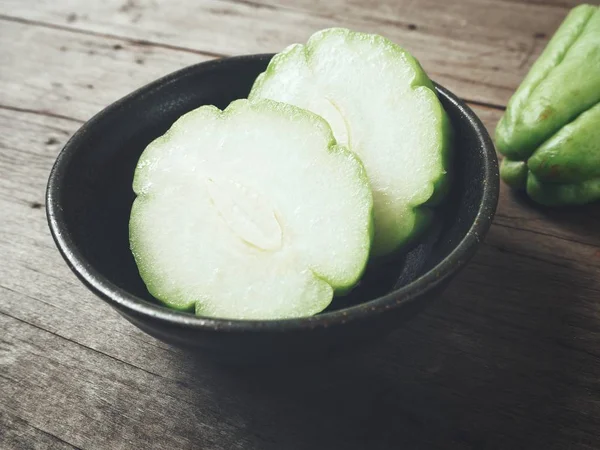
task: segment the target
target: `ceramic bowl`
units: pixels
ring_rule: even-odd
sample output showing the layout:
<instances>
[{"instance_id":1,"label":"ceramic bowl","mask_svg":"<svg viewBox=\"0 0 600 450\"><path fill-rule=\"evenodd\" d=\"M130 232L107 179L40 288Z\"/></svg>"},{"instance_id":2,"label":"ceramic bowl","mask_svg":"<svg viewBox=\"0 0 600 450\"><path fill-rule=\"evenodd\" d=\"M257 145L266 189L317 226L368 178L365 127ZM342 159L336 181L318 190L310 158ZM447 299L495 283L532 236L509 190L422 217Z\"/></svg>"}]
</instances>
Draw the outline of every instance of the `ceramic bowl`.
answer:
<instances>
[{"instance_id":1,"label":"ceramic bowl","mask_svg":"<svg viewBox=\"0 0 600 450\"><path fill-rule=\"evenodd\" d=\"M359 285L349 296L335 299L327 311L311 317L288 320L258 321L212 319L168 309L151 297L139 275L128 245L128 219L134 196L131 186L136 162L147 144L166 131L179 116L201 105L212 104L224 109L232 100L246 97L257 75L265 69L272 55L252 55L215 60L185 68L145 86L106 108L81 127L61 151L51 172L47 189L47 214L50 229L57 246L68 265L86 286L136 326L158 339L199 352L223 361L241 363L319 358L343 350L351 350L389 333L439 297L452 278L469 262L490 226L498 202L499 182L497 160L492 142L484 127L473 111L449 91L438 85L436 89L455 131L451 190L446 200L437 208L434 223L409 249L387 260L371 265Z\"/></svg>"}]
</instances>

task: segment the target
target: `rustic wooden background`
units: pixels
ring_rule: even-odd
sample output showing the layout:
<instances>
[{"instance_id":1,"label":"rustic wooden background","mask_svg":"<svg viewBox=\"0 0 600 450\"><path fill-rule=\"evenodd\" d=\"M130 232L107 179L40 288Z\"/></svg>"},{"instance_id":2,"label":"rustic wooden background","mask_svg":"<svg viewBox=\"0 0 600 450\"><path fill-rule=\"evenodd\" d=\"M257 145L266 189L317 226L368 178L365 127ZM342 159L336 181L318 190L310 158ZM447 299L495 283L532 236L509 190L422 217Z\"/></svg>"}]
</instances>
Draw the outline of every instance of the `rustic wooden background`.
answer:
<instances>
[{"instance_id":1,"label":"rustic wooden background","mask_svg":"<svg viewBox=\"0 0 600 450\"><path fill-rule=\"evenodd\" d=\"M0 0L0 449L148 449L152 448L245 449L599 449L600 441L600 206L556 211L537 208L512 195L503 185L496 221L476 257L437 304L370 353L331 362L322 367L293 369L288 373L233 373L170 347L143 334L88 292L64 264L49 235L44 213L44 191L49 171L62 145L91 115L134 89L181 67L221 56L277 51L323 27L342 26L384 34L412 51L434 79L465 98L492 131L508 99L575 0L332 0L325 2L314 0Z\"/></svg>"}]
</instances>

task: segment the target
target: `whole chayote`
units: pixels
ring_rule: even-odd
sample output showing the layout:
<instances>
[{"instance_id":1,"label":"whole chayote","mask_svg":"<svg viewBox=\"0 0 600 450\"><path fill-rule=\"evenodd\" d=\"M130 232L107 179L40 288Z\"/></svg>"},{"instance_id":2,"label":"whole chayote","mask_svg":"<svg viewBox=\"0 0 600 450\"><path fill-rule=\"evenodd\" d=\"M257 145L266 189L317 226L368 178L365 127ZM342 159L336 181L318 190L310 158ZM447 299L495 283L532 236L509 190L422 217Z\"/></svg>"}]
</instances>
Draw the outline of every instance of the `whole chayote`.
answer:
<instances>
[{"instance_id":1,"label":"whole chayote","mask_svg":"<svg viewBox=\"0 0 600 450\"><path fill-rule=\"evenodd\" d=\"M509 185L517 189L524 189L535 202L551 206L589 203L600 199L600 7L585 4L573 8L564 20L509 102L507 109L496 128L496 147L504 157L501 166L501 177Z\"/></svg>"}]
</instances>

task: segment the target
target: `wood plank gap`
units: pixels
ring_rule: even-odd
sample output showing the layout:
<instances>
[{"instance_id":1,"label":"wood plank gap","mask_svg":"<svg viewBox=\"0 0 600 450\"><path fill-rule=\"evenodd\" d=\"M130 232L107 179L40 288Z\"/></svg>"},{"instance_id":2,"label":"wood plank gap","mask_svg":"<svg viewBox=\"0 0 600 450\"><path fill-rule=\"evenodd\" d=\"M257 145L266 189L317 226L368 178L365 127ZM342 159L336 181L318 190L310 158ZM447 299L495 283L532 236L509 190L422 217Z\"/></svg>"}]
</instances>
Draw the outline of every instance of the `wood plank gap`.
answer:
<instances>
[{"instance_id":1,"label":"wood plank gap","mask_svg":"<svg viewBox=\"0 0 600 450\"><path fill-rule=\"evenodd\" d=\"M591 247L595 249L600 249L600 247L594 244L587 242L571 238L559 236L551 233L546 233L541 231L530 229L518 227L516 226L499 223L495 221L493 225L497 226L516 230L550 237L562 240L579 244ZM503 216L499 214L498 218L503 218Z\"/></svg>"},{"instance_id":2,"label":"wood plank gap","mask_svg":"<svg viewBox=\"0 0 600 450\"><path fill-rule=\"evenodd\" d=\"M2 289L13 293L19 296L22 296L30 299L31 300L38 301L49 306L66 311L65 309L52 303L36 298L24 293L15 290L8 287L4 285L0 284L0 289Z\"/></svg>"},{"instance_id":3,"label":"wood plank gap","mask_svg":"<svg viewBox=\"0 0 600 450\"><path fill-rule=\"evenodd\" d=\"M81 283L78 283L69 279L59 277L55 275L48 273L44 272L33 267L31 265L19 264L20 266L28 270L30 270L43 276L46 276L56 280L60 282L61 283L65 283L78 288L82 286Z\"/></svg>"},{"instance_id":4,"label":"wood plank gap","mask_svg":"<svg viewBox=\"0 0 600 450\"><path fill-rule=\"evenodd\" d=\"M496 110L502 111L506 111L506 106L485 102L484 102L463 97L462 100L467 103L478 107Z\"/></svg>"},{"instance_id":5,"label":"wood plank gap","mask_svg":"<svg viewBox=\"0 0 600 450\"><path fill-rule=\"evenodd\" d=\"M87 30L35 20L27 19L0 14L0 20L9 21L31 26L35 26L92 36L123 41L138 46L151 46L171 50L178 51L216 58L230 56L224 54L213 52L200 50L187 47L179 46L140 39L134 39L118 35Z\"/></svg>"},{"instance_id":6,"label":"wood plank gap","mask_svg":"<svg viewBox=\"0 0 600 450\"><path fill-rule=\"evenodd\" d=\"M143 368L96 349L87 346L74 340L47 329L41 326L20 318L12 315L5 311L0 310L0 314L4 315L25 324L41 330L51 334L57 337L65 340L85 349L87 349L107 357L113 360L142 371L148 374L170 381L178 381L170 378Z\"/></svg>"},{"instance_id":7,"label":"wood plank gap","mask_svg":"<svg viewBox=\"0 0 600 450\"><path fill-rule=\"evenodd\" d=\"M0 109L16 112L31 114L42 116L50 117L75 122L81 124L85 123L85 121L60 114L53 113L49 111L44 110L40 111L32 109L0 104Z\"/></svg>"},{"instance_id":8,"label":"wood plank gap","mask_svg":"<svg viewBox=\"0 0 600 450\"><path fill-rule=\"evenodd\" d=\"M584 270L578 267L575 267L571 265L561 264L557 262L528 254L515 251L497 244L492 244L487 241L483 244L502 253L505 253L540 262L565 269L570 270L589 275L589 271ZM492 265L480 260L472 263L491 268L497 269L498 265ZM581 264L581 261L570 258L563 258L563 260ZM596 293L596 292L600 294L600 290L595 288L585 287L586 289ZM592 266L595 270L598 266ZM589 265L584 267L590 267Z\"/></svg>"},{"instance_id":9,"label":"wood plank gap","mask_svg":"<svg viewBox=\"0 0 600 450\"><path fill-rule=\"evenodd\" d=\"M231 3L244 5L256 8L257 9L266 9L274 11L281 10L289 10L297 12L297 10L280 5L267 4L253 1L249 0L219 0L220 2L225 3Z\"/></svg>"},{"instance_id":10,"label":"wood plank gap","mask_svg":"<svg viewBox=\"0 0 600 450\"><path fill-rule=\"evenodd\" d=\"M386 19L369 15L361 15L355 16L351 14L345 14L341 15L333 14L324 14L314 10L306 10L301 8L297 8L279 4L275 5L266 3L257 2L249 0L219 0L220 2L225 3L239 4L249 6L258 9L266 9L274 11L285 11L297 14L307 15L324 19L334 19L342 21L348 19L361 20L379 25L399 27L409 30L414 31L414 24L394 19Z\"/></svg>"},{"instance_id":11,"label":"wood plank gap","mask_svg":"<svg viewBox=\"0 0 600 450\"><path fill-rule=\"evenodd\" d=\"M541 6L545 8L554 8L564 10L569 10L574 6L567 3L551 3L544 0L526 0L526 2L532 5ZM524 0L496 0L500 3L509 5L516 4L522 4Z\"/></svg>"},{"instance_id":12,"label":"wood plank gap","mask_svg":"<svg viewBox=\"0 0 600 450\"><path fill-rule=\"evenodd\" d=\"M81 448L76 446L69 442L52 433L45 430L33 424L27 420L20 416L13 413L9 413L18 420L23 422L28 426L46 435L52 439L54 439L68 446L73 449L82 450Z\"/></svg>"}]
</instances>

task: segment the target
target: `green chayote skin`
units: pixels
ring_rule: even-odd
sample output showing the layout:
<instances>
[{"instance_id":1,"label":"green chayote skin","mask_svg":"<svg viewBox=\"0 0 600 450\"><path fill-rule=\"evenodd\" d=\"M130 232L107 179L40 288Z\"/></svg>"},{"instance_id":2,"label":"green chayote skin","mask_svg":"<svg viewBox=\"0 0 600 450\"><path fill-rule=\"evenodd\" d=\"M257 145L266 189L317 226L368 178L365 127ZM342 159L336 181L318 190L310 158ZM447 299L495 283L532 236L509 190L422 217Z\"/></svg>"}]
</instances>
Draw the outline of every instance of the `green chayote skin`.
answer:
<instances>
[{"instance_id":1,"label":"green chayote skin","mask_svg":"<svg viewBox=\"0 0 600 450\"><path fill-rule=\"evenodd\" d=\"M496 129L496 145L499 152L504 155L500 171L502 179L513 188L525 190L534 201L551 206L582 204L600 200L600 7L585 4L573 8L563 22L510 100L506 111Z\"/></svg>"}]
</instances>

